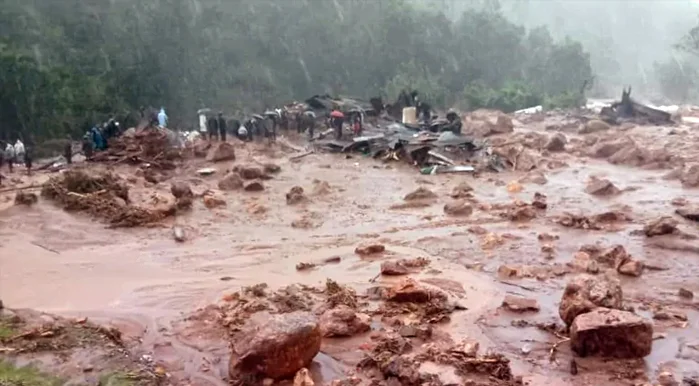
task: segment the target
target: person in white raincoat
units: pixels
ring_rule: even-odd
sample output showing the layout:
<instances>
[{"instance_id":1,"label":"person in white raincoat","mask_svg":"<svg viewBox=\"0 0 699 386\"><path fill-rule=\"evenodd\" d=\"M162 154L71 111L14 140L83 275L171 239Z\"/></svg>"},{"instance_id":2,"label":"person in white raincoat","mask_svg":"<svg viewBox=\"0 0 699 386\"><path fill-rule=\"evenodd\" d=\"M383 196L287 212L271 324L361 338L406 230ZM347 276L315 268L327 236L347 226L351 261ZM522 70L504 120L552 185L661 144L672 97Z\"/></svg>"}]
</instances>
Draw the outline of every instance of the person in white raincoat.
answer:
<instances>
[{"instance_id":1,"label":"person in white raincoat","mask_svg":"<svg viewBox=\"0 0 699 386\"><path fill-rule=\"evenodd\" d=\"M202 136L202 137L206 138L207 128L207 118L205 114L200 112L199 117L199 130Z\"/></svg>"}]
</instances>

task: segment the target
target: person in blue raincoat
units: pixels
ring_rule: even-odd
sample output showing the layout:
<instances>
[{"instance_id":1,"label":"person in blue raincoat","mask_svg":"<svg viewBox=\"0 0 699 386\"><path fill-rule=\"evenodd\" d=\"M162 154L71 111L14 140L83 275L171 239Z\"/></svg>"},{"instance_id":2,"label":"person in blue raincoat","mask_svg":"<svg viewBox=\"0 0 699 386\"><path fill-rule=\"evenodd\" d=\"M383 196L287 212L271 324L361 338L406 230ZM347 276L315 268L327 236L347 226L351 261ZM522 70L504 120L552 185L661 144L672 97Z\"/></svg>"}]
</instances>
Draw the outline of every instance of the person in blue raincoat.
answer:
<instances>
[{"instance_id":1,"label":"person in blue raincoat","mask_svg":"<svg viewBox=\"0 0 699 386\"><path fill-rule=\"evenodd\" d=\"M92 140L94 145L94 149L97 150L104 150L106 147L106 142L100 130L97 126L94 126L91 130Z\"/></svg>"},{"instance_id":2,"label":"person in blue raincoat","mask_svg":"<svg viewBox=\"0 0 699 386\"><path fill-rule=\"evenodd\" d=\"M165 112L164 107L161 107L160 111L158 114L158 120L159 126L163 127L167 127L168 116L167 115Z\"/></svg>"}]
</instances>

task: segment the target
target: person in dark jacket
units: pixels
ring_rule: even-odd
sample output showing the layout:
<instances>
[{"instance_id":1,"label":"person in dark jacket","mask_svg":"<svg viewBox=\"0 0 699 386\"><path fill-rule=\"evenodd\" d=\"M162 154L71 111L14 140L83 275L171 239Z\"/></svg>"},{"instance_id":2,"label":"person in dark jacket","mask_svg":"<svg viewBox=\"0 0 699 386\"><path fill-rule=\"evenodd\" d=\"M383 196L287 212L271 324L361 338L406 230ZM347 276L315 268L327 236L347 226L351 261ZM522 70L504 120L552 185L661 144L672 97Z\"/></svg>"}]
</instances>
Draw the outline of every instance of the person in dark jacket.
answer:
<instances>
[{"instance_id":1,"label":"person in dark jacket","mask_svg":"<svg viewBox=\"0 0 699 386\"><path fill-rule=\"evenodd\" d=\"M459 135L461 134L462 124L461 120L456 112L450 109L446 117L449 123L448 124L443 131L452 131L454 134Z\"/></svg>"},{"instance_id":2,"label":"person in dark jacket","mask_svg":"<svg viewBox=\"0 0 699 386\"><path fill-rule=\"evenodd\" d=\"M222 142L226 142L226 135L227 125L222 113L223 112L219 112L218 115L218 123L219 137Z\"/></svg>"},{"instance_id":3,"label":"person in dark jacket","mask_svg":"<svg viewBox=\"0 0 699 386\"><path fill-rule=\"evenodd\" d=\"M89 160L92 158L94 149L94 143L89 132L88 132L83 136L82 143L82 150L87 160Z\"/></svg>"},{"instance_id":4,"label":"person in dark jacket","mask_svg":"<svg viewBox=\"0 0 699 386\"><path fill-rule=\"evenodd\" d=\"M32 149L28 147L27 147L24 154L24 163L27 170L27 174L31 176L31 171L33 164Z\"/></svg>"},{"instance_id":5,"label":"person in dark jacket","mask_svg":"<svg viewBox=\"0 0 699 386\"><path fill-rule=\"evenodd\" d=\"M67 142L64 146L64 150L63 153L64 157L66 160L67 164L72 164L72 152L73 154L72 147L72 141L70 137L68 137Z\"/></svg>"},{"instance_id":6,"label":"person in dark jacket","mask_svg":"<svg viewBox=\"0 0 699 386\"><path fill-rule=\"evenodd\" d=\"M210 117L208 121L208 126L209 140L213 140L215 138L213 137L218 137L218 118L216 117Z\"/></svg>"},{"instance_id":7,"label":"person in dark jacket","mask_svg":"<svg viewBox=\"0 0 699 386\"><path fill-rule=\"evenodd\" d=\"M233 134L237 136L238 134L238 132L241 126L241 122L237 119L232 119L228 122L230 125L230 130Z\"/></svg>"}]
</instances>

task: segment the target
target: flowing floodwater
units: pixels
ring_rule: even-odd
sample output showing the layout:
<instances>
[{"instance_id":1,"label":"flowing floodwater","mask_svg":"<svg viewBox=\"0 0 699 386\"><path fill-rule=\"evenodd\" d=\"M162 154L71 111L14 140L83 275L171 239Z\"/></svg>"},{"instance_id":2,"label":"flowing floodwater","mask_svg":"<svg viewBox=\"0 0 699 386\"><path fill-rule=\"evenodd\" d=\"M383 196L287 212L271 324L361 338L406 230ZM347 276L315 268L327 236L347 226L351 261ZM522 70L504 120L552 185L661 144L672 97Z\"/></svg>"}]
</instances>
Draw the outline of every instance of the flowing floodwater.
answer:
<instances>
[{"instance_id":1,"label":"flowing floodwater","mask_svg":"<svg viewBox=\"0 0 699 386\"><path fill-rule=\"evenodd\" d=\"M219 300L226 294L262 282L274 288L296 283L320 287L328 277L363 292L379 271L380 260L361 259L353 253L357 244L372 240L386 245L390 256L431 258L430 269L415 277L452 292L467 310L455 314L450 323L440 328L457 340L465 337L480 340L482 347L504 352L513 360L514 370L532 385L616 384L594 359L580 362L588 371L576 377L570 376L566 361L548 362L552 337L533 328L513 328L510 323L518 317L498 310L504 294L514 293L538 299L541 309L530 321L558 321L558 304L564 285L573 274L551 275L556 266L565 266L582 244L622 244L634 257L666 267L664 271L646 271L640 278L622 278L626 300L640 306L647 300L678 303L675 294L680 286L697 290L698 251L658 249L631 231L640 229L646 220L673 212L669 201L676 197L696 198L696 193L683 189L679 183L662 180L663 171L647 171L576 158L565 153L557 156L569 166L545 171L548 181L545 185L525 184L522 193L511 194L504 185L522 174L506 173L474 177L466 174L422 176L405 164L383 164L369 158L314 154L295 162L248 152L248 160L277 162L283 171L272 180L265 182L266 190L259 194L236 192L225 194L226 207L209 210L197 203L192 213L173 220L186 230L188 241L178 244L171 238L171 223L158 228L111 230L84 216L63 212L44 200L32 208L10 207L0 212L0 297L7 307L31 308L67 316L85 316L97 321L116 325L137 343L137 353L151 356L179 379L187 379L194 385L226 385L228 339L182 323L186 316ZM482 209L467 218L447 217L441 208L452 188L461 182L470 183L479 202L504 203L517 199L529 202L536 191L548 196L547 216L523 225L516 225ZM670 367L690 374L698 372L697 353L687 353L687 343L697 339L699 315L691 305L678 304L688 310L689 323L683 328L662 328L663 338L655 341L652 354L644 360L650 378L660 368ZM312 369L317 381L341 378L357 355L355 339L326 341ZM592 214L611 209L625 210L634 220L615 232L575 230L556 225L551 218L563 212ZM404 195L422 185L438 194L440 203L424 208L391 209ZM534 266L549 273L540 277L516 280L517 287L498 279L496 272L502 264ZM586 180L593 175L607 177L625 192L612 198L599 198L583 193ZM193 172L200 164L192 163L175 178L190 182L197 193L216 186L217 176L199 177ZM139 181L132 189L132 196L141 201L169 195L169 183L146 187ZM506 236L501 247L482 249L481 237L466 231L476 225ZM555 259L543 259L537 235L544 232L558 235ZM310 201L299 206L288 206L283 195L295 185L304 187ZM341 262L297 273L296 264L338 256ZM308 230L291 226L300 218L306 220ZM329 188L313 194L320 182L327 182ZM127 176L133 172L125 167L116 171ZM569 350L563 346L561 356L570 358ZM682 223L690 231L696 231L696 225ZM391 283L394 279L378 278L378 283ZM637 311L651 315L643 306ZM525 344L531 351L523 354Z\"/></svg>"}]
</instances>

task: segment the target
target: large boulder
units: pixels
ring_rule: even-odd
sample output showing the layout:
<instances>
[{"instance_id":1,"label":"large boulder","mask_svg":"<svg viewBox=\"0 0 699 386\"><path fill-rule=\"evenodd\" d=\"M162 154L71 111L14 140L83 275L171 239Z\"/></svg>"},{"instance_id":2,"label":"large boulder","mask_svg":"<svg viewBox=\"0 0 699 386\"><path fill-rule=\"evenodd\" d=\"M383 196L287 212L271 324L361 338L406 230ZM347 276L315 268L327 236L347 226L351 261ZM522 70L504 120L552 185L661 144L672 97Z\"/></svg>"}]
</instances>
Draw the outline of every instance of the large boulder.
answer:
<instances>
[{"instance_id":1,"label":"large boulder","mask_svg":"<svg viewBox=\"0 0 699 386\"><path fill-rule=\"evenodd\" d=\"M612 182L607 179L602 179L594 177L591 177L586 186L585 192L591 195L600 196L610 196L619 194L621 192Z\"/></svg>"},{"instance_id":2,"label":"large boulder","mask_svg":"<svg viewBox=\"0 0 699 386\"><path fill-rule=\"evenodd\" d=\"M577 316L594 310L600 307L619 309L623 308L623 295L620 283L617 279L609 276L596 277L582 274L576 277L567 284L562 297L559 307L559 314L561 318L567 326L571 325Z\"/></svg>"},{"instance_id":3,"label":"large boulder","mask_svg":"<svg viewBox=\"0 0 699 386\"><path fill-rule=\"evenodd\" d=\"M446 204L443 209L445 214L453 216L470 216L473 212L473 208L467 201L463 200L455 200L457 201L450 202Z\"/></svg>"},{"instance_id":4,"label":"large boulder","mask_svg":"<svg viewBox=\"0 0 699 386\"><path fill-rule=\"evenodd\" d=\"M240 189L243 187L243 181L241 177L238 173L234 172L230 172L225 176L218 182L218 188L223 191L230 191Z\"/></svg>"},{"instance_id":5,"label":"large boulder","mask_svg":"<svg viewBox=\"0 0 699 386\"><path fill-rule=\"evenodd\" d=\"M648 237L658 236L672 234L677 231L677 226L679 222L673 218L668 216L663 216L652 220L645 225L643 229L644 234Z\"/></svg>"},{"instance_id":6,"label":"large boulder","mask_svg":"<svg viewBox=\"0 0 699 386\"><path fill-rule=\"evenodd\" d=\"M311 313L298 311L291 313L271 316L263 323L251 323L239 334L240 338L233 346L233 350L229 365L230 377L236 379L244 375L258 375L275 379L293 376L300 369L308 366L320 350L322 335L318 320Z\"/></svg>"},{"instance_id":7,"label":"large boulder","mask_svg":"<svg viewBox=\"0 0 699 386\"><path fill-rule=\"evenodd\" d=\"M578 134L588 134L595 133L603 131L606 131L610 129L610 125L603 121L599 120L591 120L579 129Z\"/></svg>"},{"instance_id":8,"label":"large boulder","mask_svg":"<svg viewBox=\"0 0 699 386\"><path fill-rule=\"evenodd\" d=\"M641 358L647 356L651 352L653 333L653 327L651 322L630 312L604 308L599 308L593 311L580 315L575 319L571 327L571 348L582 357L595 355L618 358Z\"/></svg>"},{"instance_id":9,"label":"large boulder","mask_svg":"<svg viewBox=\"0 0 699 386\"><path fill-rule=\"evenodd\" d=\"M324 337L345 337L352 336L356 334L368 331L370 328L370 318L368 315L356 312L351 308L345 305L340 305L335 308L325 311L320 318L320 329Z\"/></svg>"},{"instance_id":10,"label":"large boulder","mask_svg":"<svg viewBox=\"0 0 699 386\"><path fill-rule=\"evenodd\" d=\"M564 151L567 143L567 138L561 133L556 133L548 139L545 145L544 144L545 149L549 151L556 152Z\"/></svg>"},{"instance_id":11,"label":"large boulder","mask_svg":"<svg viewBox=\"0 0 699 386\"><path fill-rule=\"evenodd\" d=\"M210 150L206 160L213 162L231 161L235 160L235 150L232 144L225 142L221 142L214 146L214 148Z\"/></svg>"}]
</instances>

